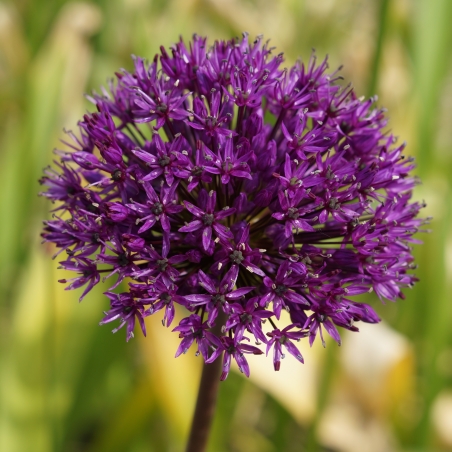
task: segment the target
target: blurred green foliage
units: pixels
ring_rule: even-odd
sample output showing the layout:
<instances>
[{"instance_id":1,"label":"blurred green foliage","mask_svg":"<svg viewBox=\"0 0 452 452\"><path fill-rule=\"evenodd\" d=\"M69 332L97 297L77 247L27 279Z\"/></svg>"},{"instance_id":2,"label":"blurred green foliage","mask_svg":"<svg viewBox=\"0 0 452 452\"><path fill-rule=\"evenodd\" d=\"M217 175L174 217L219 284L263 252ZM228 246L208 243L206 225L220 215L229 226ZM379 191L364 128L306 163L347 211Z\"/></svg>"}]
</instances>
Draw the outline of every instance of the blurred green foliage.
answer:
<instances>
[{"instance_id":1,"label":"blurred green foliage","mask_svg":"<svg viewBox=\"0 0 452 452\"><path fill-rule=\"evenodd\" d=\"M246 382L239 374L232 374L222 386L210 449L215 452L328 450L361 451L452 451L452 306L450 299L452 272L451 198L452 130L451 0L392 0L102 0L87 2L17 0L0 3L0 354L0 450L8 452L112 452L177 451L183 448L193 407L200 368L194 357L173 358L177 337L151 322L149 338L126 344L122 334L112 335L107 327L97 327L106 303L99 287L78 307L77 293L65 292L57 280L64 277L50 257L55 250L39 245L41 222L50 207L37 196L42 168L52 161L52 148L61 146L62 128L73 128L89 105L82 94L98 88L120 67L131 68L130 53L152 58L160 45L168 46L182 36L188 40L193 32L209 36L209 40L230 38L246 30L252 35L263 33L285 55L288 65L300 56L307 60L313 47L321 59L328 52L332 69L344 63L343 75L363 95L379 94L379 103L389 108L390 127L409 142L408 152L416 156L422 183L415 196L426 200L425 216L433 215L432 234L419 236L425 244L416 248L420 283L399 303L377 309L405 345L397 360L389 364L374 388L369 380L359 381L342 356L353 339L346 334L342 353L330 343L326 351L315 349L302 371L310 386L286 372L273 387L265 384L266 374ZM300 398L288 403L278 391L286 385L297 389ZM395 354L389 341L386 355ZM374 441L384 436L388 442Z\"/></svg>"}]
</instances>

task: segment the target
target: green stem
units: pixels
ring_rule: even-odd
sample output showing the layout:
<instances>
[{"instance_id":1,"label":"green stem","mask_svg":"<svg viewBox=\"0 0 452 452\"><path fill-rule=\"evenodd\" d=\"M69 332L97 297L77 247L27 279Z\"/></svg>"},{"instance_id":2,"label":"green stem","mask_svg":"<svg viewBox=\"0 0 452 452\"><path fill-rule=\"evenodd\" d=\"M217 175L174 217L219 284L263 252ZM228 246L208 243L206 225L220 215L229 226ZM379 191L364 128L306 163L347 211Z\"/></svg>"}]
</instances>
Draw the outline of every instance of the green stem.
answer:
<instances>
[{"instance_id":1,"label":"green stem","mask_svg":"<svg viewBox=\"0 0 452 452\"><path fill-rule=\"evenodd\" d=\"M388 8L390 0L380 0L379 10L378 25L378 33L377 37L375 50L371 67L370 76L367 92L367 97L374 96L377 85L378 80L379 68L381 61L382 49L387 27L388 12Z\"/></svg>"},{"instance_id":2,"label":"green stem","mask_svg":"<svg viewBox=\"0 0 452 452\"><path fill-rule=\"evenodd\" d=\"M320 420L328 401L331 391L331 387L337 364L335 354L337 351L333 341L330 341L327 347L325 361L323 364L319 380L319 386L317 400L317 408L316 413L312 422L308 429L308 432L306 444L306 450L314 452L320 450L320 446L317 440L316 436Z\"/></svg>"}]
</instances>

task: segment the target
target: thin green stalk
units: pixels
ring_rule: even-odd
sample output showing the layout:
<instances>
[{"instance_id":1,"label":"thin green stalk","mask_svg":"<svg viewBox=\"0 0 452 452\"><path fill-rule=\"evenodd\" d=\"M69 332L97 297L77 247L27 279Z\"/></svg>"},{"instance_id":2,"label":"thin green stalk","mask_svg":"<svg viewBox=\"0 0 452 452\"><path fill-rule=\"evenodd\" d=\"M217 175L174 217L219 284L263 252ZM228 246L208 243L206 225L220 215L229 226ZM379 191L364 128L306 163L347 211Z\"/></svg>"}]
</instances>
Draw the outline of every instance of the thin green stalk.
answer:
<instances>
[{"instance_id":1,"label":"thin green stalk","mask_svg":"<svg viewBox=\"0 0 452 452\"><path fill-rule=\"evenodd\" d=\"M338 350L333 341L329 341L326 348L326 354L321 373L318 391L316 407L316 413L307 431L306 445L305 450L314 452L320 449L316 436L316 434L319 422L323 414L331 392L331 383L333 382L334 376L337 366L336 355Z\"/></svg>"},{"instance_id":2,"label":"thin green stalk","mask_svg":"<svg viewBox=\"0 0 452 452\"><path fill-rule=\"evenodd\" d=\"M390 0L380 0L379 8L378 25L378 32L375 49L371 65L370 72L369 81L367 89L367 97L370 97L374 95L377 87L379 71L381 60L383 44L385 37L387 29L388 21L388 12Z\"/></svg>"}]
</instances>

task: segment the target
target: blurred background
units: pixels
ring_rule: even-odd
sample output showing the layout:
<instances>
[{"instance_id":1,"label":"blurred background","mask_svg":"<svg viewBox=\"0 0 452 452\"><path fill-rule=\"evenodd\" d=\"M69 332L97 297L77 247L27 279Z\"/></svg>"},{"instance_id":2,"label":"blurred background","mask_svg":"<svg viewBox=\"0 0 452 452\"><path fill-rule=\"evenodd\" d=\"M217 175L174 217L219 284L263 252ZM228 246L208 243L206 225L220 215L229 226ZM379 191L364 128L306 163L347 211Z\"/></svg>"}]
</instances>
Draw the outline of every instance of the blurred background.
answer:
<instances>
[{"instance_id":1,"label":"blurred background","mask_svg":"<svg viewBox=\"0 0 452 452\"><path fill-rule=\"evenodd\" d=\"M75 129L77 121L90 106L83 94L99 88L120 68L132 69L131 53L152 59L160 45L169 46L182 35L187 42L194 32L214 39L228 39L247 30L252 37L262 33L285 55L287 66L300 57L306 62L314 47L320 59L328 53L331 71L343 63L342 75L353 84L359 96L379 95L378 105L387 107L391 130L408 142L408 153L417 158L417 173L424 183L416 189L415 198L428 202L423 216L433 216L432 233L419 235L425 245L415 247L420 282L407 294L406 300L383 306L372 293L366 297L384 319L380 325L363 326L360 333L343 334L342 348L328 341L326 349L301 343L305 366L286 358L279 373L273 372L271 359L256 358L251 364L251 377L248 381L235 371L221 384L218 410L209 447L211 452L335 451L380 452L403 451L452 451L452 296L452 232L451 225L452 141L452 0L104 0L80 2L59 0L17 0L0 3L0 450L4 452L155 452L183 450L195 400L201 364L192 351L176 360L177 335L162 327L158 315L148 319L148 339L138 337L126 345L124 330L112 336L110 326L97 326L108 303L99 286L78 306L79 291L69 292L56 281L65 276L51 256L55 250L40 245L41 220L49 216L50 205L38 196L41 171L53 158L52 149L61 146L62 128Z\"/></svg>"}]
</instances>

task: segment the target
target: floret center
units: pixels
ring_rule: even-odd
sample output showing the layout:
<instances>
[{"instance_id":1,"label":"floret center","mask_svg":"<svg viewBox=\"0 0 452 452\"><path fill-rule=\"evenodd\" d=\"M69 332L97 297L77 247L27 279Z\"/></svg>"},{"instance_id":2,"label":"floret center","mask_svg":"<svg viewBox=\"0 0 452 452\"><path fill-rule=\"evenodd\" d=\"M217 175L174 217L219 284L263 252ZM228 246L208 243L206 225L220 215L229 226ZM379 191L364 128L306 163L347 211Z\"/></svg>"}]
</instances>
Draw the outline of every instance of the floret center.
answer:
<instances>
[{"instance_id":1,"label":"floret center","mask_svg":"<svg viewBox=\"0 0 452 452\"><path fill-rule=\"evenodd\" d=\"M212 296L212 301L214 304L218 304L218 303L222 304L222 305L226 303L226 300L224 295L220 294L215 294L217 295Z\"/></svg>"},{"instance_id":2,"label":"floret center","mask_svg":"<svg viewBox=\"0 0 452 452\"><path fill-rule=\"evenodd\" d=\"M122 267L123 267L127 266L129 262L128 263L128 258L126 254L127 253L122 253L118 255L118 264Z\"/></svg>"},{"instance_id":3,"label":"floret center","mask_svg":"<svg viewBox=\"0 0 452 452\"><path fill-rule=\"evenodd\" d=\"M153 205L152 210L152 211L155 215L159 215L162 214L163 210L163 205L161 203L157 202Z\"/></svg>"},{"instance_id":4,"label":"floret center","mask_svg":"<svg viewBox=\"0 0 452 452\"><path fill-rule=\"evenodd\" d=\"M279 295L280 295L284 293L288 290L286 286L284 285L278 285L275 290L275 293Z\"/></svg>"},{"instance_id":5,"label":"floret center","mask_svg":"<svg viewBox=\"0 0 452 452\"><path fill-rule=\"evenodd\" d=\"M235 264L241 264L241 263L244 259L243 255L241 251L235 250L229 256L230 260Z\"/></svg>"},{"instance_id":6,"label":"floret center","mask_svg":"<svg viewBox=\"0 0 452 452\"><path fill-rule=\"evenodd\" d=\"M291 207L288 209L288 213L287 216L291 219L298 219L299 217L299 212L297 208Z\"/></svg>"},{"instance_id":7,"label":"floret center","mask_svg":"<svg viewBox=\"0 0 452 452\"><path fill-rule=\"evenodd\" d=\"M121 170L115 170L112 174L112 180L117 182L121 180L122 180L123 174Z\"/></svg>"},{"instance_id":8,"label":"floret center","mask_svg":"<svg viewBox=\"0 0 452 452\"><path fill-rule=\"evenodd\" d=\"M204 225L209 226L211 226L213 224L214 220L214 215L212 214L204 214L202 218Z\"/></svg>"},{"instance_id":9,"label":"floret center","mask_svg":"<svg viewBox=\"0 0 452 452\"><path fill-rule=\"evenodd\" d=\"M168 259L164 258L165 259L157 260L157 264L160 270L161 271L165 271L168 265Z\"/></svg>"},{"instance_id":10,"label":"floret center","mask_svg":"<svg viewBox=\"0 0 452 452\"><path fill-rule=\"evenodd\" d=\"M166 155L161 157L160 157L158 161L159 165L162 167L168 166L170 163L170 157Z\"/></svg>"}]
</instances>

